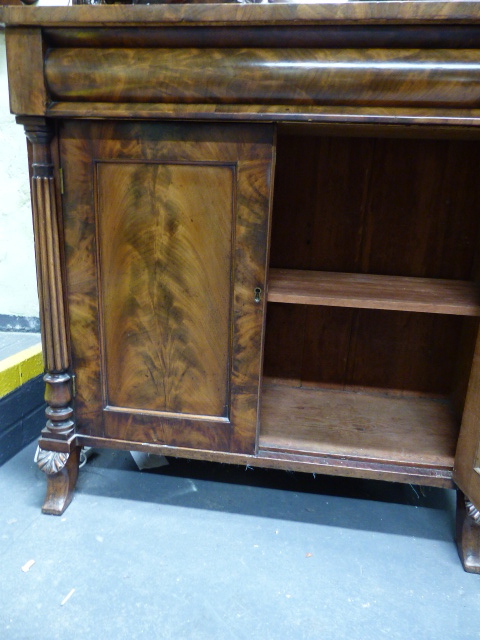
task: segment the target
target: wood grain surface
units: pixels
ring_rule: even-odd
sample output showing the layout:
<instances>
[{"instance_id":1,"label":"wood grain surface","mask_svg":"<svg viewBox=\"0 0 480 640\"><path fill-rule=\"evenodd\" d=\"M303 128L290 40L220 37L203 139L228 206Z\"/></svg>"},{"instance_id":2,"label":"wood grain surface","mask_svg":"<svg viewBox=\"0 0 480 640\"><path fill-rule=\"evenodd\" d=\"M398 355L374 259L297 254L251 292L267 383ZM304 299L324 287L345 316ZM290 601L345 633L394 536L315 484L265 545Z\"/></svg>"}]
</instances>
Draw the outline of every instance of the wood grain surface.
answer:
<instances>
[{"instance_id":1,"label":"wood grain surface","mask_svg":"<svg viewBox=\"0 0 480 640\"><path fill-rule=\"evenodd\" d=\"M477 142L457 140L430 140L337 136L314 137L284 134L278 137L276 184L272 227L271 268L307 270L306 280L310 271L334 272L333 280L346 272L384 277L384 284L399 277L427 279L449 279L462 281L461 289L476 291L476 285L471 285L478 242L478 205L480 194L475 168L480 160ZM296 385L351 385L420 393L447 394L463 384L469 366L467 357L461 356L462 319L443 315L268 303L264 370L266 375ZM402 310L404 299L397 299L397 308ZM338 305L346 303L338 291ZM390 296L394 291L386 289L381 295ZM461 358L465 365L455 367ZM293 336L291 326L297 327Z\"/></svg>"},{"instance_id":2,"label":"wood grain surface","mask_svg":"<svg viewBox=\"0 0 480 640\"><path fill-rule=\"evenodd\" d=\"M61 146L65 183L69 185L64 197L70 322L72 327L73 356L78 378L77 413L81 432L140 441L223 450L254 451L256 436L264 303L254 303L254 287L264 288L273 132L271 127L219 126L112 123L83 124L71 122L62 127Z\"/></svg>"},{"instance_id":3,"label":"wood grain surface","mask_svg":"<svg viewBox=\"0 0 480 640\"><path fill-rule=\"evenodd\" d=\"M480 146L475 140L411 139L390 137L312 136L286 134L278 137L276 184L272 228L271 267L414 277L469 280L473 269L479 222L477 213L480 200L480 184L476 175L476 167L480 162Z\"/></svg>"},{"instance_id":4,"label":"wood grain surface","mask_svg":"<svg viewBox=\"0 0 480 640\"><path fill-rule=\"evenodd\" d=\"M442 48L477 49L480 45L480 26L475 24L461 25L381 25L377 26L357 24L325 26L319 25L292 25L237 26L233 24L221 27L176 25L174 29L167 27L145 27L141 29L125 26L112 29L96 29L91 27L69 28L43 28L43 34L48 46L58 48L77 46L84 48L133 47L147 48L152 47L236 48L246 47L272 48L281 46L285 48L366 48L370 47L397 48Z\"/></svg>"},{"instance_id":5,"label":"wood grain surface","mask_svg":"<svg viewBox=\"0 0 480 640\"><path fill-rule=\"evenodd\" d=\"M100 259L100 273L104 336L106 351L107 405L118 407L228 417L228 373L231 357L230 329L231 319L230 281L233 268L231 250L234 203L235 166L201 164L155 164L101 162L96 165L97 212Z\"/></svg>"},{"instance_id":6,"label":"wood grain surface","mask_svg":"<svg viewBox=\"0 0 480 640\"><path fill-rule=\"evenodd\" d=\"M327 455L332 454L353 458L438 467L452 468L459 425L454 418L448 403L421 398L408 398L392 399L381 395L312 389L298 389L264 383L262 397L261 422L259 445L261 449L271 449Z\"/></svg>"},{"instance_id":7,"label":"wood grain surface","mask_svg":"<svg viewBox=\"0 0 480 640\"><path fill-rule=\"evenodd\" d=\"M288 469L452 487L454 481L468 496L468 519L459 508L459 546L467 571L479 571L480 446L478 317L480 164L480 10L476 2L361 2L218 4L209 2L171 3L154 6L0 8L0 21L7 21L7 49L12 111L30 119L32 193L47 373L47 428L42 435L39 463L51 476L45 509L59 514L67 505L76 479L78 446L86 444ZM272 224L270 217L275 152L278 156ZM71 373L76 375L75 424L71 405ZM271 242L270 293L266 288L266 264ZM50 139L58 131L60 152ZM59 197L60 167L65 190ZM260 394L263 350L265 376ZM51 128L45 117L60 120Z\"/></svg>"},{"instance_id":8,"label":"wood grain surface","mask_svg":"<svg viewBox=\"0 0 480 640\"><path fill-rule=\"evenodd\" d=\"M353 385L358 390L371 388L382 389L391 395L406 396L421 394L444 396L451 393L455 385L456 368L462 329L462 319L455 316L372 310L358 310L345 308L268 304L264 370L264 374L288 385L327 387L346 389ZM299 328L293 338L291 326ZM278 346L283 338L282 351Z\"/></svg>"},{"instance_id":9,"label":"wood grain surface","mask_svg":"<svg viewBox=\"0 0 480 640\"><path fill-rule=\"evenodd\" d=\"M240 25L271 24L301 24L305 23L324 24L335 24L339 23L354 24L360 21L366 24L417 24L434 23L472 24L480 22L480 12L475 2L464 1L454 2L425 2L394 0L390 2L361 1L352 3L338 2L311 4L221 4L217 3L199 4L174 4L150 6L96 6L94 10L88 6L62 7L6 7L3 11L3 20L10 25L74 26L89 25L115 26L128 24L132 26L163 25L184 23L190 26L198 24L220 25L233 23Z\"/></svg>"},{"instance_id":10,"label":"wood grain surface","mask_svg":"<svg viewBox=\"0 0 480 640\"><path fill-rule=\"evenodd\" d=\"M230 452L168 446L156 443L134 443L116 438L104 438L79 434L77 440L79 444L90 446L128 451L133 449L147 453L177 457L186 457L190 459L276 469L331 475L409 483L446 488L455 488L452 478L452 468L432 468L410 464L387 463L357 459L344 456L296 453L287 453L279 450L259 449L255 455Z\"/></svg>"},{"instance_id":11,"label":"wood grain surface","mask_svg":"<svg viewBox=\"0 0 480 640\"><path fill-rule=\"evenodd\" d=\"M280 269L270 269L268 283L268 300L272 302L357 308L408 311L466 316L480 316L480 286L473 282L458 280L446 280L430 278L410 278L398 276L386 276L369 274L343 273Z\"/></svg>"},{"instance_id":12,"label":"wood grain surface","mask_svg":"<svg viewBox=\"0 0 480 640\"><path fill-rule=\"evenodd\" d=\"M127 102L212 103L250 104L396 106L473 108L480 105L480 67L477 50L345 49L237 49L97 48L50 49L45 60L45 80L52 98L57 101Z\"/></svg>"},{"instance_id":13,"label":"wood grain surface","mask_svg":"<svg viewBox=\"0 0 480 640\"><path fill-rule=\"evenodd\" d=\"M479 399L480 389L480 337L478 337L474 352L473 363L466 396L465 407L455 460L454 474L455 480L461 489L472 501L476 505L480 504L480 475L476 470L480 465L480 443L479 439L480 411Z\"/></svg>"},{"instance_id":14,"label":"wood grain surface","mask_svg":"<svg viewBox=\"0 0 480 640\"><path fill-rule=\"evenodd\" d=\"M333 124L361 126L382 126L395 127L402 126L406 129L426 125L425 130L432 132L430 137L435 137L435 132L451 126L451 137L460 137L478 137L480 121L480 109L461 109L386 107L283 105L223 105L151 103L132 104L126 103L101 103L67 102L59 101L48 104L46 111L51 118L74 118L86 116L91 118L108 119L151 119L199 121L220 121L261 122L292 123L296 126L310 125L329 126Z\"/></svg>"},{"instance_id":15,"label":"wood grain surface","mask_svg":"<svg viewBox=\"0 0 480 640\"><path fill-rule=\"evenodd\" d=\"M36 248L36 260L42 340L45 368L44 379L47 423L41 433L36 461L39 468L47 474L47 494L42 510L46 513L62 513L71 499L78 472L78 451L75 445L75 427L70 356L68 340L68 325L65 310L64 271L63 264L63 220L56 168L54 163L57 159L57 143L54 126L40 118L23 117L18 119L24 126L28 141L28 150L31 180L31 193L34 233Z\"/></svg>"},{"instance_id":16,"label":"wood grain surface","mask_svg":"<svg viewBox=\"0 0 480 640\"><path fill-rule=\"evenodd\" d=\"M68 442L74 431L73 409L70 405L72 399L68 337L68 328L65 311L64 272L62 265L63 251L62 212L59 206L58 189L53 161L56 154L51 151L56 148L53 128L47 123L38 118L22 118L29 145L29 153L33 222L36 247L36 263L42 338L42 347L44 355L46 391L45 392L47 424L41 435Z\"/></svg>"},{"instance_id":17,"label":"wood grain surface","mask_svg":"<svg viewBox=\"0 0 480 640\"><path fill-rule=\"evenodd\" d=\"M42 36L40 28L12 28L6 30L7 63L10 101L10 108L13 113L23 116L28 115L44 115L48 100L44 77L44 49Z\"/></svg>"}]
</instances>

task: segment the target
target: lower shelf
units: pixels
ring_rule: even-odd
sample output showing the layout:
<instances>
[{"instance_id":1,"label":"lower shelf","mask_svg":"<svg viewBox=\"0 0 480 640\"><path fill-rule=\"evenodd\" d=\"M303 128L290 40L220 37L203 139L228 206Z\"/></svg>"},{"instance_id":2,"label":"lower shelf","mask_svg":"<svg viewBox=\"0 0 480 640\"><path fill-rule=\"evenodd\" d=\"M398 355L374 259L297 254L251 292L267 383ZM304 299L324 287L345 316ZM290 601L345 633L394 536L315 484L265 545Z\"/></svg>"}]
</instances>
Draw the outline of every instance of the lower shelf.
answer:
<instances>
[{"instance_id":1,"label":"lower shelf","mask_svg":"<svg viewBox=\"0 0 480 640\"><path fill-rule=\"evenodd\" d=\"M450 470L453 465L459 425L447 401L422 397L387 397L381 394L349 391L339 391L271 385L267 383L263 387L259 449L265 451L291 453L371 462L372 469L376 463Z\"/></svg>"}]
</instances>

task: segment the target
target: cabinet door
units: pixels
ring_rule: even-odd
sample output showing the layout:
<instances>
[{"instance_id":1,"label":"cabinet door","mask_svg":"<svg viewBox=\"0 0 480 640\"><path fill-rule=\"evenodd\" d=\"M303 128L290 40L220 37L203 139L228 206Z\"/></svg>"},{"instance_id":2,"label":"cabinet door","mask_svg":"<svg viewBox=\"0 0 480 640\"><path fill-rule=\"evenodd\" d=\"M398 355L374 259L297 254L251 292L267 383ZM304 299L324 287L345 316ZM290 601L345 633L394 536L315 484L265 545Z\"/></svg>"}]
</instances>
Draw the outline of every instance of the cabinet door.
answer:
<instances>
[{"instance_id":1,"label":"cabinet door","mask_svg":"<svg viewBox=\"0 0 480 640\"><path fill-rule=\"evenodd\" d=\"M453 478L455 482L474 504L480 510L480 331L479 331L473 359L463 415L456 453Z\"/></svg>"},{"instance_id":2,"label":"cabinet door","mask_svg":"<svg viewBox=\"0 0 480 640\"><path fill-rule=\"evenodd\" d=\"M64 183L63 198L67 284L73 366L77 381L76 408L77 431L101 438L213 450L253 453L255 449L263 335L264 297L273 149L273 127L254 125L139 123L124 122L100 123L66 122L60 130L60 152Z\"/></svg>"}]
</instances>

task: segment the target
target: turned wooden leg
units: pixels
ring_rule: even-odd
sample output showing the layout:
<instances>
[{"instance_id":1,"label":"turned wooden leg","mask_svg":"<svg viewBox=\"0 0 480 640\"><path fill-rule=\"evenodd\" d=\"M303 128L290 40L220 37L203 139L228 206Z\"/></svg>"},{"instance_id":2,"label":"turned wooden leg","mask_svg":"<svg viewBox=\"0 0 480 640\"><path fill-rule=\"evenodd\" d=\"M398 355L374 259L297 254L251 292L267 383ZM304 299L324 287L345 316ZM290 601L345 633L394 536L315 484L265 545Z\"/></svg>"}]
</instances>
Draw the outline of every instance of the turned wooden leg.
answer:
<instances>
[{"instance_id":1,"label":"turned wooden leg","mask_svg":"<svg viewBox=\"0 0 480 640\"><path fill-rule=\"evenodd\" d=\"M45 120L40 118L23 117L16 120L23 124L30 144L31 184L32 207L36 250L36 261L43 353L46 373L44 377L47 421L39 442L38 466L46 473L48 482L46 499L43 509L44 513L61 514L70 503L78 472L79 452L75 440L75 428L72 403L72 378L67 334L61 254L61 209L51 149L54 131L51 125Z\"/></svg>"},{"instance_id":2,"label":"turned wooden leg","mask_svg":"<svg viewBox=\"0 0 480 640\"><path fill-rule=\"evenodd\" d=\"M46 473L47 477L47 491L45 501L41 512L53 515L61 515L71 502L78 474L80 447L75 446L70 453L57 452L40 449L37 462L40 469Z\"/></svg>"},{"instance_id":3,"label":"turned wooden leg","mask_svg":"<svg viewBox=\"0 0 480 640\"><path fill-rule=\"evenodd\" d=\"M458 551L465 571L473 573L480 573L480 511L465 497L461 491L457 491L456 539Z\"/></svg>"}]
</instances>

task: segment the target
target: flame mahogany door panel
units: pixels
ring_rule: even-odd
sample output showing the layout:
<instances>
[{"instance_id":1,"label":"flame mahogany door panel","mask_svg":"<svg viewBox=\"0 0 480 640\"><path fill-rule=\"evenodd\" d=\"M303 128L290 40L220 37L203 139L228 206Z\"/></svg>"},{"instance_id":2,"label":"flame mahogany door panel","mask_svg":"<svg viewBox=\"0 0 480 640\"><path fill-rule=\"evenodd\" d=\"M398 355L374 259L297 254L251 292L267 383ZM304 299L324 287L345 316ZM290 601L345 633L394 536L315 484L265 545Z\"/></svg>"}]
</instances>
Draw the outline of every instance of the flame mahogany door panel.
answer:
<instances>
[{"instance_id":1,"label":"flame mahogany door panel","mask_svg":"<svg viewBox=\"0 0 480 640\"><path fill-rule=\"evenodd\" d=\"M60 129L60 154L64 180L65 252L69 317L74 370L76 374L76 416L79 433L127 441L212 450L251 453L255 452L262 352L265 279L273 156L273 127L260 125L220 125L113 122L99 123L65 122Z\"/></svg>"}]
</instances>

